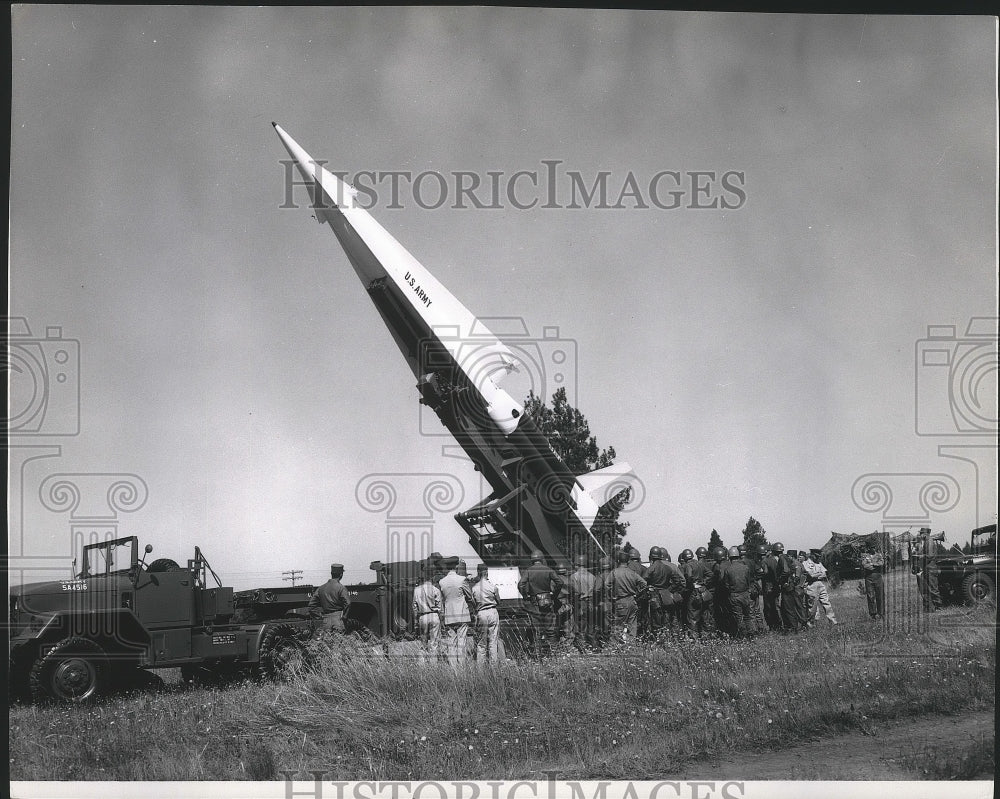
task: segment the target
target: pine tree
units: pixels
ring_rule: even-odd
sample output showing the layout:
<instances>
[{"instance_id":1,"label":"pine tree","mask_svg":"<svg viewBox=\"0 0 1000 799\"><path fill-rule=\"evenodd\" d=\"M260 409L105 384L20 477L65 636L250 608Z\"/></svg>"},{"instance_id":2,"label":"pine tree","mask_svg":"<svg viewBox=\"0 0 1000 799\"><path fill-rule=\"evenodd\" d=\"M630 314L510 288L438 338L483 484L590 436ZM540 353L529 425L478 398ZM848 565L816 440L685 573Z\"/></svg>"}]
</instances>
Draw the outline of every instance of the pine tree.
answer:
<instances>
[{"instance_id":1,"label":"pine tree","mask_svg":"<svg viewBox=\"0 0 1000 799\"><path fill-rule=\"evenodd\" d=\"M614 448L599 449L596 436L592 435L586 418L580 411L569 404L565 388L561 387L552 395L551 407L531 392L525 401L525 412L529 414L542 434L546 436L553 450L573 473L580 474L614 465L616 454ZM631 497L631 489L624 489L601 510L593 526L593 532L609 555L620 547L628 525L619 521L619 515ZM592 558L600 554L589 535L587 542L581 542ZM568 541L564 551L579 550L580 544L570 547Z\"/></svg>"},{"instance_id":2,"label":"pine tree","mask_svg":"<svg viewBox=\"0 0 1000 799\"><path fill-rule=\"evenodd\" d=\"M750 557L757 558L757 551L760 544L768 545L766 533L759 521L750 516L742 532L744 544Z\"/></svg>"},{"instance_id":3,"label":"pine tree","mask_svg":"<svg viewBox=\"0 0 1000 799\"><path fill-rule=\"evenodd\" d=\"M710 555L715 547L724 547L724 544L717 530L713 528L711 532L707 547Z\"/></svg>"}]
</instances>

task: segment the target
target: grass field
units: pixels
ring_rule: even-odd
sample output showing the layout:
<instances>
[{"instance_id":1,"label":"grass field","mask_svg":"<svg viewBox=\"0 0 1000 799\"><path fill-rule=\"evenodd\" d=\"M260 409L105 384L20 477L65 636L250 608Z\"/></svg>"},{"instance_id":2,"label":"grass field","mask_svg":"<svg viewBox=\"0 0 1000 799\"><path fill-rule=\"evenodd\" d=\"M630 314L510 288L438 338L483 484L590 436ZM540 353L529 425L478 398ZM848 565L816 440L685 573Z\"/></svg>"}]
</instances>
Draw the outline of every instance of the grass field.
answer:
<instances>
[{"instance_id":1,"label":"grass field","mask_svg":"<svg viewBox=\"0 0 1000 799\"><path fill-rule=\"evenodd\" d=\"M929 617L918 613L909 575L889 574L889 613L885 625L871 622L852 581L831 594L841 625L821 624L800 635L767 634L751 641L712 640L633 648L586 656L564 651L543 662L505 661L498 669L466 668L457 672L444 664L422 665L405 656L379 657L369 648L343 643L325 652L318 668L282 684L242 684L221 691L175 685L162 692L108 698L93 707L12 707L10 714L10 775L13 780L279 780L281 771L325 770L327 779L531 779L556 771L561 779L626 779L683 778L687 766L718 753L766 751L853 731L872 736L889 720L991 710L995 704L995 608L951 608ZM900 761L914 779L971 778L992 771L992 729L988 739L969 740L967 750L933 759L903 752Z\"/></svg>"}]
</instances>

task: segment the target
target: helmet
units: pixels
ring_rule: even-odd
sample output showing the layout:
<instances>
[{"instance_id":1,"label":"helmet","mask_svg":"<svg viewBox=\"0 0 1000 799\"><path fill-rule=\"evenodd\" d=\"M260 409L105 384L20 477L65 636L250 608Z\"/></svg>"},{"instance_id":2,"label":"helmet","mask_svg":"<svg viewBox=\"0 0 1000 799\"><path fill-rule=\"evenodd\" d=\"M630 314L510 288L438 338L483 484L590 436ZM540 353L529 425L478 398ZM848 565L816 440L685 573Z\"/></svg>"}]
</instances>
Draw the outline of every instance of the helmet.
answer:
<instances>
[{"instance_id":1,"label":"helmet","mask_svg":"<svg viewBox=\"0 0 1000 799\"><path fill-rule=\"evenodd\" d=\"M769 549L767 545L762 543L758 545L757 550L758 555L762 557L768 555Z\"/></svg>"},{"instance_id":2,"label":"helmet","mask_svg":"<svg viewBox=\"0 0 1000 799\"><path fill-rule=\"evenodd\" d=\"M686 562L692 560L695 554L689 549L684 549L681 553L679 557L679 562Z\"/></svg>"},{"instance_id":3,"label":"helmet","mask_svg":"<svg viewBox=\"0 0 1000 799\"><path fill-rule=\"evenodd\" d=\"M630 559L629 553L626 551L622 551L618 553L617 558L618 563L623 564L627 564Z\"/></svg>"},{"instance_id":4,"label":"helmet","mask_svg":"<svg viewBox=\"0 0 1000 799\"><path fill-rule=\"evenodd\" d=\"M712 553L713 557L716 562L720 562L724 560L727 556L727 552L725 548L721 546L714 548Z\"/></svg>"},{"instance_id":5,"label":"helmet","mask_svg":"<svg viewBox=\"0 0 1000 799\"><path fill-rule=\"evenodd\" d=\"M541 550L536 549L531 552L530 558L533 562L537 561L541 561L545 558Z\"/></svg>"},{"instance_id":6,"label":"helmet","mask_svg":"<svg viewBox=\"0 0 1000 799\"><path fill-rule=\"evenodd\" d=\"M660 547L656 546L651 546L649 553L649 560L663 559L663 551Z\"/></svg>"},{"instance_id":7,"label":"helmet","mask_svg":"<svg viewBox=\"0 0 1000 799\"><path fill-rule=\"evenodd\" d=\"M671 557L669 553L666 549L667 548L661 548L661 551L663 560L668 561L666 562L671 562Z\"/></svg>"},{"instance_id":8,"label":"helmet","mask_svg":"<svg viewBox=\"0 0 1000 799\"><path fill-rule=\"evenodd\" d=\"M700 559L704 558L708 555L708 551L706 547L702 546L697 548L695 552L696 556Z\"/></svg>"},{"instance_id":9,"label":"helmet","mask_svg":"<svg viewBox=\"0 0 1000 799\"><path fill-rule=\"evenodd\" d=\"M607 556L601 558L600 563L600 568L604 570L608 570L612 568L613 564L611 558Z\"/></svg>"},{"instance_id":10,"label":"helmet","mask_svg":"<svg viewBox=\"0 0 1000 799\"><path fill-rule=\"evenodd\" d=\"M741 555L739 548L736 546L731 546L728 551L728 555L730 559L740 559Z\"/></svg>"},{"instance_id":11,"label":"helmet","mask_svg":"<svg viewBox=\"0 0 1000 799\"><path fill-rule=\"evenodd\" d=\"M737 547L738 551L741 556L745 554L747 552L747 548L745 544L744 545L740 545Z\"/></svg>"},{"instance_id":12,"label":"helmet","mask_svg":"<svg viewBox=\"0 0 1000 799\"><path fill-rule=\"evenodd\" d=\"M580 553L582 554L577 554L574 558L574 565L581 567L585 567L587 562L587 555Z\"/></svg>"},{"instance_id":13,"label":"helmet","mask_svg":"<svg viewBox=\"0 0 1000 799\"><path fill-rule=\"evenodd\" d=\"M771 548L772 552L776 554L780 554L784 552L784 545L779 542L773 544Z\"/></svg>"},{"instance_id":14,"label":"helmet","mask_svg":"<svg viewBox=\"0 0 1000 799\"><path fill-rule=\"evenodd\" d=\"M629 552L629 559L632 560L641 561L641 557L639 551L635 549L631 549Z\"/></svg>"}]
</instances>

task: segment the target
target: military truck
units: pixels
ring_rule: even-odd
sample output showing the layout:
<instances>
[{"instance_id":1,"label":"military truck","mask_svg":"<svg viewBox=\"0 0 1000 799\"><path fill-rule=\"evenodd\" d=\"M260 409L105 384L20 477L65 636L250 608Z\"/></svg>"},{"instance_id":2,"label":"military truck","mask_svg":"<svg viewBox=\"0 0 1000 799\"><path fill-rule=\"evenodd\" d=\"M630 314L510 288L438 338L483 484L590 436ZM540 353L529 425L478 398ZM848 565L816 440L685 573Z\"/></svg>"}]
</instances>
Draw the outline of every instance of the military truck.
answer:
<instances>
[{"instance_id":1,"label":"military truck","mask_svg":"<svg viewBox=\"0 0 1000 799\"><path fill-rule=\"evenodd\" d=\"M314 589L311 585L256 588L238 592L224 586L198 546L185 567L167 558L144 562L153 549L148 544L140 560L138 538L132 536L84 546L81 568L72 579L29 584L11 588L8 633L11 698L76 703L88 701L109 690L159 684L156 669L179 668L184 679L203 684L217 684L241 677L282 677L291 662L301 657L306 643L315 633L320 621L309 617L308 603ZM389 563L371 562L376 581L345 586L352 600L344 621L347 632L380 643L416 638L416 626L411 609L413 589L420 581L422 564L414 561ZM509 652L531 636L527 613L513 606L505 616L502 633ZM508 576L516 587L517 567Z\"/></svg>"},{"instance_id":2,"label":"military truck","mask_svg":"<svg viewBox=\"0 0 1000 799\"><path fill-rule=\"evenodd\" d=\"M996 523L972 530L970 550L969 554L950 552L936 559L939 572L938 583L943 601L958 604L977 604L985 602L996 602L997 558Z\"/></svg>"}]
</instances>

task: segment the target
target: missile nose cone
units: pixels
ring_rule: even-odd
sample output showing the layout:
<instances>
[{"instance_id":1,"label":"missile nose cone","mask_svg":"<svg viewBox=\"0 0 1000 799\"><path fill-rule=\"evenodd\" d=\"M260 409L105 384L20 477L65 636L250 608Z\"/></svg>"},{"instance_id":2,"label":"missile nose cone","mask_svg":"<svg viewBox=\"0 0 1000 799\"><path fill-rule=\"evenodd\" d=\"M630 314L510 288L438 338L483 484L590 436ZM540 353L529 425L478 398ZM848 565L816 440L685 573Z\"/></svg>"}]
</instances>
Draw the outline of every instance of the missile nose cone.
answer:
<instances>
[{"instance_id":1,"label":"missile nose cone","mask_svg":"<svg viewBox=\"0 0 1000 799\"><path fill-rule=\"evenodd\" d=\"M277 128L277 123L273 121L271 123L274 128Z\"/></svg>"}]
</instances>

